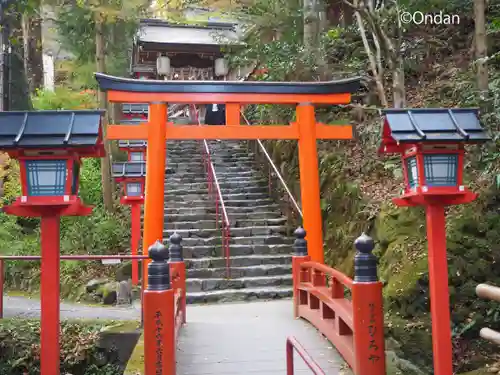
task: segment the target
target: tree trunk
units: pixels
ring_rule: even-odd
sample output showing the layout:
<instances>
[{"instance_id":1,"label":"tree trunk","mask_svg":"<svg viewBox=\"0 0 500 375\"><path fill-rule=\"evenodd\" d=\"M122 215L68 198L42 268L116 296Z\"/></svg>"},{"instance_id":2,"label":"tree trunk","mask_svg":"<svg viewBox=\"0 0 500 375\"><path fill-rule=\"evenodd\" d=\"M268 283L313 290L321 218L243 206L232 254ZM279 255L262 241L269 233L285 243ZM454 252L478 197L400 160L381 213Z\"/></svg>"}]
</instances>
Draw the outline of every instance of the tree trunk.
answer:
<instances>
[{"instance_id":1,"label":"tree trunk","mask_svg":"<svg viewBox=\"0 0 500 375\"><path fill-rule=\"evenodd\" d=\"M362 39L365 51L368 57L369 62L375 83L377 92L380 102L383 107L388 107L388 103L383 82L383 71L381 71L382 67L380 63L378 65L376 59L371 49L366 35L366 31L364 25L363 20L359 12L360 11L355 11L355 15L360 34Z\"/></svg>"},{"instance_id":2,"label":"tree trunk","mask_svg":"<svg viewBox=\"0 0 500 375\"><path fill-rule=\"evenodd\" d=\"M111 155L109 143L106 138L108 120L105 115L103 125L104 145L106 153L106 156L101 159L102 188L103 194L103 200L105 208L109 211L114 211L111 175L110 155ZM96 34L96 58L97 72L106 73L105 58L104 24L103 15L97 12L95 16ZM99 106L102 110L107 108L107 103L106 92L99 90L98 96Z\"/></svg>"},{"instance_id":3,"label":"tree trunk","mask_svg":"<svg viewBox=\"0 0 500 375\"><path fill-rule=\"evenodd\" d=\"M4 110L28 110L32 109L32 105L29 94L27 81L24 68L24 59L22 27L22 18L19 10L10 8L12 9L5 14L5 19L9 35L8 36L13 43L7 42L8 46L5 55L6 60L4 67L6 71L4 87L6 98Z\"/></svg>"},{"instance_id":4,"label":"tree trunk","mask_svg":"<svg viewBox=\"0 0 500 375\"><path fill-rule=\"evenodd\" d=\"M322 1L324 0L304 0L303 5L303 41L307 55L312 57L312 61L318 68L320 78L324 78L327 72L325 65L326 63L321 54L320 37L321 33L326 26L326 13Z\"/></svg>"},{"instance_id":5,"label":"tree trunk","mask_svg":"<svg viewBox=\"0 0 500 375\"><path fill-rule=\"evenodd\" d=\"M32 95L37 89L43 88L43 60L42 37L42 19L40 15L41 9L41 0L37 0L34 4L34 11L23 15L22 20L23 35L24 57L24 66L29 86L29 91Z\"/></svg>"},{"instance_id":6,"label":"tree trunk","mask_svg":"<svg viewBox=\"0 0 500 375\"><path fill-rule=\"evenodd\" d=\"M486 61L484 61L487 56L487 41L485 20L486 0L474 0L475 37L475 53L477 61L477 81L478 89L482 91L488 91L488 70Z\"/></svg>"}]
</instances>

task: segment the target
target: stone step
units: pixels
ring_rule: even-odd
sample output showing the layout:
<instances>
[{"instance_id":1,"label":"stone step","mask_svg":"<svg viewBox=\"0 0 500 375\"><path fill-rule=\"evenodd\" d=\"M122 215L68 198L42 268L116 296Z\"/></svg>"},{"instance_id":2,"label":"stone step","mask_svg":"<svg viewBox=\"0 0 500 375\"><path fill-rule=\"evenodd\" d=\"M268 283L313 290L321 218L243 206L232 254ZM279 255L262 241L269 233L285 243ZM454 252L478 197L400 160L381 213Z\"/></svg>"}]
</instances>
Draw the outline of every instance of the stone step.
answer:
<instances>
[{"instance_id":1,"label":"stone step","mask_svg":"<svg viewBox=\"0 0 500 375\"><path fill-rule=\"evenodd\" d=\"M292 261L292 256L288 254L272 254L268 255L260 255L232 256L230 258L230 267L244 267L266 265L290 265ZM226 257L207 257L205 258L189 258L191 259L184 258L187 269L222 268L226 266Z\"/></svg>"},{"instance_id":2,"label":"stone step","mask_svg":"<svg viewBox=\"0 0 500 375\"><path fill-rule=\"evenodd\" d=\"M230 199L224 199L224 203L226 208L243 207L248 207L250 208L256 206L272 205L274 202L270 199L264 199L246 200L240 199L236 200ZM206 207L209 200L207 195L207 199L203 199L189 200L172 200L169 204L170 208L195 207Z\"/></svg>"},{"instance_id":3,"label":"stone step","mask_svg":"<svg viewBox=\"0 0 500 375\"><path fill-rule=\"evenodd\" d=\"M292 246L294 239L290 237L286 237L279 235L270 236L262 235L255 235L251 237L229 237L230 248L233 245L265 245L288 244ZM220 236L207 237L209 238L193 237L183 238L182 242L183 246L187 247L194 246L199 246L218 245L222 244L222 237ZM164 238L167 239L170 238L164 234ZM175 231L170 231L171 234Z\"/></svg>"},{"instance_id":4,"label":"stone step","mask_svg":"<svg viewBox=\"0 0 500 375\"><path fill-rule=\"evenodd\" d=\"M269 236L282 234L286 234L288 229L286 226L281 225L277 226L263 226L234 228L230 227L230 234L231 238L247 237L259 235L269 235ZM170 237L175 232L177 233L185 240L189 238L208 238L216 236L220 233L221 229L215 229L215 225L214 228L194 229L196 228L188 229L175 228L173 229L167 229L163 231L164 237Z\"/></svg>"},{"instance_id":5,"label":"stone step","mask_svg":"<svg viewBox=\"0 0 500 375\"><path fill-rule=\"evenodd\" d=\"M196 194L203 195L207 195L208 193L208 188L179 188L175 187L175 188L168 184L165 184L165 190L164 192L165 196L191 195Z\"/></svg>"},{"instance_id":6,"label":"stone step","mask_svg":"<svg viewBox=\"0 0 500 375\"><path fill-rule=\"evenodd\" d=\"M188 304L212 303L217 302L234 302L238 301L267 300L283 298L290 298L293 294L293 287L279 286L281 287L255 288L233 289L218 290L207 292L187 293L186 298Z\"/></svg>"},{"instance_id":7,"label":"stone step","mask_svg":"<svg viewBox=\"0 0 500 375\"><path fill-rule=\"evenodd\" d=\"M235 219L233 216L229 217L231 228L250 227L263 227L268 226L285 225L288 221L287 217L283 217L283 216L275 218L268 217L260 218L254 218L252 214L242 219Z\"/></svg>"},{"instance_id":8,"label":"stone step","mask_svg":"<svg viewBox=\"0 0 500 375\"><path fill-rule=\"evenodd\" d=\"M268 181L263 179L259 179L254 177L248 178L241 178L233 180L223 181L218 181L221 188L225 190L232 188L263 188L268 189ZM202 176L198 177L196 182L191 182L183 181L179 178L172 176L168 176L165 180L165 189L169 188L174 189L208 189L208 183L206 177Z\"/></svg>"},{"instance_id":9,"label":"stone step","mask_svg":"<svg viewBox=\"0 0 500 375\"><path fill-rule=\"evenodd\" d=\"M216 227L215 215L210 219L205 219L177 221L167 216L164 217L165 229L172 230L178 229L179 230L194 230L215 229ZM231 227L230 226L231 233L233 233L233 229L255 227L268 227L285 225L287 221L287 217L283 217L272 219L273 218L256 219L252 219L249 217L244 220L240 220L230 221Z\"/></svg>"},{"instance_id":10,"label":"stone step","mask_svg":"<svg viewBox=\"0 0 500 375\"><path fill-rule=\"evenodd\" d=\"M267 189L263 188L262 191L258 192L228 192L223 190L221 193L224 200L224 202L230 201L235 200L233 201L242 200L249 200L258 201L264 199L269 199L269 195L263 191Z\"/></svg>"},{"instance_id":11,"label":"stone step","mask_svg":"<svg viewBox=\"0 0 500 375\"><path fill-rule=\"evenodd\" d=\"M255 167L255 160L251 157L246 156L242 156L236 157L232 155L228 156L224 156L214 155L211 158L212 162L216 164L217 165L219 164L224 165L239 164L247 166L251 166Z\"/></svg>"},{"instance_id":12,"label":"stone step","mask_svg":"<svg viewBox=\"0 0 500 375\"><path fill-rule=\"evenodd\" d=\"M192 214L215 213L215 203L209 204L208 203L202 206L180 207L176 207L166 206L164 211L166 215L175 214ZM230 216L235 213L240 214L247 214L260 213L272 211L279 209L277 204L270 204L261 206L245 207L244 206L238 207L225 207L229 217Z\"/></svg>"},{"instance_id":13,"label":"stone step","mask_svg":"<svg viewBox=\"0 0 500 375\"><path fill-rule=\"evenodd\" d=\"M230 258L246 256L277 255L285 255L290 256L293 252L293 242L288 243L274 244L266 244L262 243L258 244L230 244L229 248ZM189 245L183 242L183 255L185 259L196 259L214 257L225 257L225 250L220 244L220 237L219 240L219 244L202 243L200 246L195 243ZM168 238L164 238L163 243L168 244Z\"/></svg>"},{"instance_id":14,"label":"stone step","mask_svg":"<svg viewBox=\"0 0 500 375\"><path fill-rule=\"evenodd\" d=\"M215 229L216 227L215 217L211 220L186 221L173 221L166 217L164 222L165 224L165 229L170 230L196 230Z\"/></svg>"},{"instance_id":15,"label":"stone step","mask_svg":"<svg viewBox=\"0 0 500 375\"><path fill-rule=\"evenodd\" d=\"M281 275L277 276L246 277L238 278L230 278L232 279L218 278L205 279L197 278L188 278L186 281L186 289L188 293L207 291L211 291L229 289L258 288L264 287L287 286L292 285L292 275Z\"/></svg>"},{"instance_id":16,"label":"stone step","mask_svg":"<svg viewBox=\"0 0 500 375\"><path fill-rule=\"evenodd\" d=\"M267 212L262 212L234 213L228 214L231 225L237 227L241 220L243 224L246 222L252 222L263 223L259 225L274 223L274 219L278 224L286 222L286 218L282 216L280 212L272 211ZM164 223L207 221L215 221L215 212L210 213L206 212L202 212L200 213L191 213L169 214L164 214ZM243 227L247 225L239 225Z\"/></svg>"},{"instance_id":17,"label":"stone step","mask_svg":"<svg viewBox=\"0 0 500 375\"><path fill-rule=\"evenodd\" d=\"M284 265L275 265L270 264L266 265L262 265L238 267L230 266L230 274L231 278L263 277L268 276L274 276L287 275L291 274L291 270L292 268L290 264ZM218 268L209 268L187 269L187 277L196 279L215 278L225 278L227 271L225 267L220 267Z\"/></svg>"},{"instance_id":18,"label":"stone step","mask_svg":"<svg viewBox=\"0 0 500 375\"><path fill-rule=\"evenodd\" d=\"M166 191L164 196L169 199L184 199L185 201L206 200L212 200L213 198L208 195L208 190L200 190L186 191L178 190L176 191ZM224 202L234 201L251 200L256 201L265 199L269 199L268 193L260 192L235 192L235 193L222 190L222 195Z\"/></svg>"},{"instance_id":19,"label":"stone step","mask_svg":"<svg viewBox=\"0 0 500 375\"><path fill-rule=\"evenodd\" d=\"M257 172L253 170L235 171L231 172L231 171L227 172L221 171L216 171L217 178L219 175L223 176L231 176L236 175L236 177L254 177L254 176ZM184 174L183 172L183 177L189 178L190 177L200 177L200 175L196 173L190 172L185 172ZM201 176L204 177L206 176Z\"/></svg>"}]
</instances>

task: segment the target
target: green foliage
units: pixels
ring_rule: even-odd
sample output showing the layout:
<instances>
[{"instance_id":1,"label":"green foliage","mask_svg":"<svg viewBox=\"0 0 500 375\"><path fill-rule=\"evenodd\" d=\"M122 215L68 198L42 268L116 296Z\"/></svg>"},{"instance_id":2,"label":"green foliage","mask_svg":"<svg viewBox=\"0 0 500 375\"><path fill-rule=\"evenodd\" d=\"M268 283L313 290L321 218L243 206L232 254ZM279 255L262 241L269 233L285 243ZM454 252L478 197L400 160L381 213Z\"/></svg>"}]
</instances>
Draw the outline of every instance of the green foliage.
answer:
<instances>
[{"instance_id":1,"label":"green foliage","mask_svg":"<svg viewBox=\"0 0 500 375\"><path fill-rule=\"evenodd\" d=\"M89 323L61 321L61 373L70 373L76 375L116 375L121 374L120 367L115 361L116 356L113 352L97 348L99 333L105 327L106 323ZM34 375L40 373L40 320L3 319L0 323L0 373L12 375Z\"/></svg>"},{"instance_id":2,"label":"green foliage","mask_svg":"<svg viewBox=\"0 0 500 375\"><path fill-rule=\"evenodd\" d=\"M63 46L74 54L80 62L94 62L96 53L96 30L95 23L96 17L100 17L104 19L104 32L107 37L105 48L107 54L115 60L127 61L133 35L137 31L138 19L144 13L143 2L131 1L111 1L105 7L104 3L92 6L84 2L79 2L70 6L63 6L59 8L57 23L57 27L62 39Z\"/></svg>"},{"instance_id":3,"label":"green foliage","mask_svg":"<svg viewBox=\"0 0 500 375\"><path fill-rule=\"evenodd\" d=\"M32 98L33 105L36 110L60 110L83 109L93 109L98 108L96 95L94 93L87 91L77 91L62 87L56 87L54 91L44 90L39 90Z\"/></svg>"}]
</instances>

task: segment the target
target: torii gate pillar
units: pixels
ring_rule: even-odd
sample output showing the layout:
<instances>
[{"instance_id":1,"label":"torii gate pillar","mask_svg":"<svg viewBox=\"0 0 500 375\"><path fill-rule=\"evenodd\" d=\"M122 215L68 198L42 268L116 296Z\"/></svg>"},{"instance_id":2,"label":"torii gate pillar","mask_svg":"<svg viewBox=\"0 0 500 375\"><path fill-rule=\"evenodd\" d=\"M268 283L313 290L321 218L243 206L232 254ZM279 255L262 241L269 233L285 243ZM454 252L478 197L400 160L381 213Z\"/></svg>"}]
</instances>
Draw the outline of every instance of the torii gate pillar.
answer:
<instances>
[{"instance_id":1,"label":"torii gate pillar","mask_svg":"<svg viewBox=\"0 0 500 375\"><path fill-rule=\"evenodd\" d=\"M322 219L320 199L320 182L317 148L315 109L313 105L304 103L297 106L297 121L299 128L299 138L298 142L301 198L303 217L303 226L308 236L308 249L311 260L324 264L324 258L322 228Z\"/></svg>"}]
</instances>

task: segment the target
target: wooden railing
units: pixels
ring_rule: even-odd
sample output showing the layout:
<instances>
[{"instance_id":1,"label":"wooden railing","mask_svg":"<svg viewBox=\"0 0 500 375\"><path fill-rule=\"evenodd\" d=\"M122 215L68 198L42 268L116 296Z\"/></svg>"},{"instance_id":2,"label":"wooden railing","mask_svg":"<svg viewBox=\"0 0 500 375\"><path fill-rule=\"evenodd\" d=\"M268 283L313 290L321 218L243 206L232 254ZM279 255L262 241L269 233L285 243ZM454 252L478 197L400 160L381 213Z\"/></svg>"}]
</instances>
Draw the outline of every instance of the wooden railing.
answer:
<instances>
[{"instance_id":1,"label":"wooden railing","mask_svg":"<svg viewBox=\"0 0 500 375\"><path fill-rule=\"evenodd\" d=\"M492 285L484 284L479 284L476 288L476 292L477 296L481 298L495 301L500 303L500 288ZM486 327L480 330L480 336L485 339L498 345L500 345L500 332L494 330Z\"/></svg>"},{"instance_id":2,"label":"wooden railing","mask_svg":"<svg viewBox=\"0 0 500 375\"><path fill-rule=\"evenodd\" d=\"M357 252L355 256L355 276L354 280L339 271L322 264L311 262L307 252L306 232L301 227L294 232L297 238L295 242L295 254L292 261L293 277L294 307L295 316L306 319L318 329L333 344L353 370L356 375L386 375L382 295L382 283L378 281L376 268L377 260L372 253L374 246L373 240L364 234L356 240L355 245Z\"/></svg>"}]
</instances>

